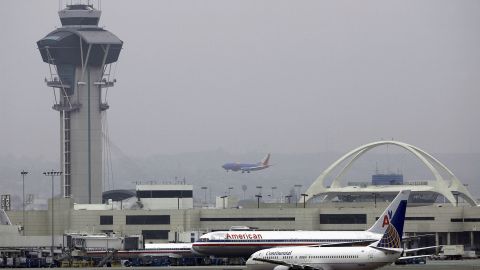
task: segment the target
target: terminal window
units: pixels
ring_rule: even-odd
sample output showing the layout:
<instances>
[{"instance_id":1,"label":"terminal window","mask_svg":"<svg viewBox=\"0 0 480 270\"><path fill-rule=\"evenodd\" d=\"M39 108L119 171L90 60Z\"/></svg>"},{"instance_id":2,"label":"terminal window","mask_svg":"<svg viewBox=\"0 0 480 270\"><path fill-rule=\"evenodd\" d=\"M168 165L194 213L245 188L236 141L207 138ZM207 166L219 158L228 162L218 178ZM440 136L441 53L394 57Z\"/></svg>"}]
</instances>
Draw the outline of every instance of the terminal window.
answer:
<instances>
[{"instance_id":1,"label":"terminal window","mask_svg":"<svg viewBox=\"0 0 480 270\"><path fill-rule=\"evenodd\" d=\"M249 221L295 221L295 217L225 217L213 218L203 217L205 218L200 218L200 221Z\"/></svg>"},{"instance_id":2,"label":"terminal window","mask_svg":"<svg viewBox=\"0 0 480 270\"><path fill-rule=\"evenodd\" d=\"M144 239L168 239L168 235L169 231L167 230L142 230L142 234Z\"/></svg>"},{"instance_id":3,"label":"terminal window","mask_svg":"<svg viewBox=\"0 0 480 270\"><path fill-rule=\"evenodd\" d=\"M320 214L320 224L366 224L366 214Z\"/></svg>"},{"instance_id":4,"label":"terminal window","mask_svg":"<svg viewBox=\"0 0 480 270\"><path fill-rule=\"evenodd\" d=\"M126 217L126 225L153 225L170 224L170 216L168 215L129 215L127 216Z\"/></svg>"},{"instance_id":5,"label":"terminal window","mask_svg":"<svg viewBox=\"0 0 480 270\"><path fill-rule=\"evenodd\" d=\"M433 217L405 217L405 220L411 220L422 221L435 220L435 218Z\"/></svg>"},{"instance_id":6,"label":"terminal window","mask_svg":"<svg viewBox=\"0 0 480 270\"><path fill-rule=\"evenodd\" d=\"M100 225L113 225L113 216L109 215L107 216L100 216Z\"/></svg>"},{"instance_id":7,"label":"terminal window","mask_svg":"<svg viewBox=\"0 0 480 270\"><path fill-rule=\"evenodd\" d=\"M435 217L405 217L405 220L408 221L413 221L411 220L418 221L428 221L435 220ZM375 220L378 220L379 218L380 217L376 217Z\"/></svg>"},{"instance_id":8,"label":"terminal window","mask_svg":"<svg viewBox=\"0 0 480 270\"><path fill-rule=\"evenodd\" d=\"M480 222L480 218L464 218L464 222Z\"/></svg>"},{"instance_id":9,"label":"terminal window","mask_svg":"<svg viewBox=\"0 0 480 270\"><path fill-rule=\"evenodd\" d=\"M140 198L192 198L193 194L192 190L140 190L138 191L137 192L137 197Z\"/></svg>"}]
</instances>

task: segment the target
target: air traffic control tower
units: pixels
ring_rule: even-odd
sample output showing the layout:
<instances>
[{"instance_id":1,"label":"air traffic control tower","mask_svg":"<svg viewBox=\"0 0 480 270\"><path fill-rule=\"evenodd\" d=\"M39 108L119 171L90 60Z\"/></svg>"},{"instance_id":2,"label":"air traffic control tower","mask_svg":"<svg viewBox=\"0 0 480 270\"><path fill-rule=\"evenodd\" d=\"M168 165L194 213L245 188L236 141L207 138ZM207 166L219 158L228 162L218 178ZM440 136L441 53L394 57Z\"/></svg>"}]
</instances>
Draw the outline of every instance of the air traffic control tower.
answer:
<instances>
[{"instance_id":1,"label":"air traffic control tower","mask_svg":"<svg viewBox=\"0 0 480 270\"><path fill-rule=\"evenodd\" d=\"M73 198L75 203L102 203L102 112L109 108L105 98L107 89L114 86L115 80L110 77L111 64L117 61L122 48L123 42L113 34L98 26L101 11L89 2L82 5L82 1L73 5L68 5L59 12L62 27L58 28L37 42L38 47L44 62L49 64L51 78L45 79L47 86L52 87L55 100L53 109L59 112L60 118L61 154L62 188L63 196Z\"/></svg>"}]
</instances>

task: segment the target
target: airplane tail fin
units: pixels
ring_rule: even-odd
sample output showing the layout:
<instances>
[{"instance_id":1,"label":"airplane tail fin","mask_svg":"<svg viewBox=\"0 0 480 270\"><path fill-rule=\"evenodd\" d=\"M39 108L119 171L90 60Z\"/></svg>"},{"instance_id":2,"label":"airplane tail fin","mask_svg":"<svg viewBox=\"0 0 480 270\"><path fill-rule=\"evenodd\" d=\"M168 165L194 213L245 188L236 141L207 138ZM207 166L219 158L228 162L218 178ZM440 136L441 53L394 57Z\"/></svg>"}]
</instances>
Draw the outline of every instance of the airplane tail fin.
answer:
<instances>
[{"instance_id":1,"label":"airplane tail fin","mask_svg":"<svg viewBox=\"0 0 480 270\"><path fill-rule=\"evenodd\" d=\"M382 228L386 227L383 234L382 238L377 242L371 244L371 246L382 249L394 250L398 250L402 248L402 239L405 216L408 197L410 193L410 190L402 190L397 196L394 200L391 205L398 201L396 204L397 206L392 217L389 212L383 218L381 217L378 219L382 221ZM390 206L385 210L388 211ZM378 220L374 225L377 225Z\"/></svg>"},{"instance_id":2,"label":"airplane tail fin","mask_svg":"<svg viewBox=\"0 0 480 270\"><path fill-rule=\"evenodd\" d=\"M269 165L270 153L268 153L264 158L263 160L262 158L261 164L265 166L268 166Z\"/></svg>"},{"instance_id":3,"label":"airplane tail fin","mask_svg":"<svg viewBox=\"0 0 480 270\"><path fill-rule=\"evenodd\" d=\"M396 231L397 231L401 238L403 234L403 230L407 203L408 198L410 194L410 190L401 190L395 198L385 210L375 223L366 231L379 234L384 234L388 231L389 225L392 225Z\"/></svg>"}]
</instances>

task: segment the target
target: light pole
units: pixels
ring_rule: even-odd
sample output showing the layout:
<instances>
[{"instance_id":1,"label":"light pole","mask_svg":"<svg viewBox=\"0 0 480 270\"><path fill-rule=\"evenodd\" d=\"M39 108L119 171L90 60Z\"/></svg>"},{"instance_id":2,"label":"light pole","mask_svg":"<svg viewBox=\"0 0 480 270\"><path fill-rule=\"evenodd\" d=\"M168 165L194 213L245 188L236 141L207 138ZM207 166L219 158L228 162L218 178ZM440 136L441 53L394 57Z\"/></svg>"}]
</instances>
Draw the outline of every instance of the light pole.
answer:
<instances>
[{"instance_id":1,"label":"light pole","mask_svg":"<svg viewBox=\"0 0 480 270\"><path fill-rule=\"evenodd\" d=\"M22 179L22 185L23 195L22 199L23 215L23 222L22 220L23 226L23 236L25 236L25 175L26 175L30 172L22 170L24 171L21 171Z\"/></svg>"},{"instance_id":2,"label":"light pole","mask_svg":"<svg viewBox=\"0 0 480 270\"><path fill-rule=\"evenodd\" d=\"M228 195L231 195L231 191L235 188L233 187L228 187Z\"/></svg>"},{"instance_id":3,"label":"light pole","mask_svg":"<svg viewBox=\"0 0 480 270\"><path fill-rule=\"evenodd\" d=\"M261 195L262 193L262 188L264 187L260 186L256 186L256 187L258 190L258 195Z\"/></svg>"},{"instance_id":4,"label":"light pole","mask_svg":"<svg viewBox=\"0 0 480 270\"><path fill-rule=\"evenodd\" d=\"M295 197L296 204L295 202L295 206L296 208L298 203L300 192L300 188L303 186L300 184L295 184L294 187L297 190L295 195L296 199Z\"/></svg>"},{"instance_id":5,"label":"light pole","mask_svg":"<svg viewBox=\"0 0 480 270\"><path fill-rule=\"evenodd\" d=\"M207 197L206 199L207 195L207 191L208 187L204 186L202 186L201 189L204 190L204 202L206 205Z\"/></svg>"},{"instance_id":6,"label":"light pole","mask_svg":"<svg viewBox=\"0 0 480 270\"><path fill-rule=\"evenodd\" d=\"M296 190L296 200L300 199L299 198L300 192L300 188L303 186L300 184L295 184L294 187Z\"/></svg>"},{"instance_id":7,"label":"light pole","mask_svg":"<svg viewBox=\"0 0 480 270\"><path fill-rule=\"evenodd\" d=\"M302 208L306 208L306 197L310 195L303 193L300 195L303 197L303 201L304 207Z\"/></svg>"},{"instance_id":8,"label":"light pole","mask_svg":"<svg viewBox=\"0 0 480 270\"><path fill-rule=\"evenodd\" d=\"M293 195L286 195L285 198L288 199L288 204L290 204L290 200L292 196Z\"/></svg>"},{"instance_id":9,"label":"light pole","mask_svg":"<svg viewBox=\"0 0 480 270\"><path fill-rule=\"evenodd\" d=\"M177 197L177 208L179 211L180 207L180 200L183 199L183 191L180 191L180 195L181 196Z\"/></svg>"},{"instance_id":10,"label":"light pole","mask_svg":"<svg viewBox=\"0 0 480 270\"><path fill-rule=\"evenodd\" d=\"M52 189L51 204L52 217L51 218L51 255L53 259L54 253L54 178L55 176L59 176L63 173L61 171L57 171L51 170L52 171L47 171L42 173L46 176L51 176L51 180L52 186L51 184Z\"/></svg>"},{"instance_id":11,"label":"light pole","mask_svg":"<svg viewBox=\"0 0 480 270\"><path fill-rule=\"evenodd\" d=\"M271 189L272 189L272 193L271 196L273 200L274 198L274 190L278 189L277 188L276 186L272 186Z\"/></svg>"},{"instance_id":12,"label":"light pole","mask_svg":"<svg viewBox=\"0 0 480 270\"><path fill-rule=\"evenodd\" d=\"M452 191L452 193L454 196L456 200L456 207L458 207L459 199L459 194L461 194L457 191Z\"/></svg>"},{"instance_id":13,"label":"light pole","mask_svg":"<svg viewBox=\"0 0 480 270\"><path fill-rule=\"evenodd\" d=\"M243 200L245 200L245 193L248 187L247 185L242 185L243 196Z\"/></svg>"},{"instance_id":14,"label":"light pole","mask_svg":"<svg viewBox=\"0 0 480 270\"><path fill-rule=\"evenodd\" d=\"M257 208L259 208L260 197L261 199L262 197L263 196L258 194L254 196L257 198Z\"/></svg>"}]
</instances>

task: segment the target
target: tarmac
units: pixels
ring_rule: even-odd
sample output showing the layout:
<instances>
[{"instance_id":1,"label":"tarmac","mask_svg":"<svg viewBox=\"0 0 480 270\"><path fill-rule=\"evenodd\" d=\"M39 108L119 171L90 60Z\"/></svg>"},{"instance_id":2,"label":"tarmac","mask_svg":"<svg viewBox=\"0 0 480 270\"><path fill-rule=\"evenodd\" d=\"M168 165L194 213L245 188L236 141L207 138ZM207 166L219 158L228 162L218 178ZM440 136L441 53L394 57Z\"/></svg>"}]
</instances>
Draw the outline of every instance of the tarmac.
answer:
<instances>
[{"instance_id":1,"label":"tarmac","mask_svg":"<svg viewBox=\"0 0 480 270\"><path fill-rule=\"evenodd\" d=\"M473 260L435 261L429 261L425 264L396 265L390 265L378 269L383 270L448 270L452 269L457 270L480 270L480 259L475 259ZM85 269L110 269L115 270L138 269L161 270L246 270L246 266L171 266L169 267L128 267L130 268L122 267L100 268L82 268ZM63 270L71 269L73 268L55 268Z\"/></svg>"},{"instance_id":2,"label":"tarmac","mask_svg":"<svg viewBox=\"0 0 480 270\"><path fill-rule=\"evenodd\" d=\"M480 270L480 259L473 259L469 260L427 260L427 264L421 264L399 265L390 265L379 269L383 270L420 270L418 269L425 270L448 270L452 269L459 270Z\"/></svg>"}]
</instances>

